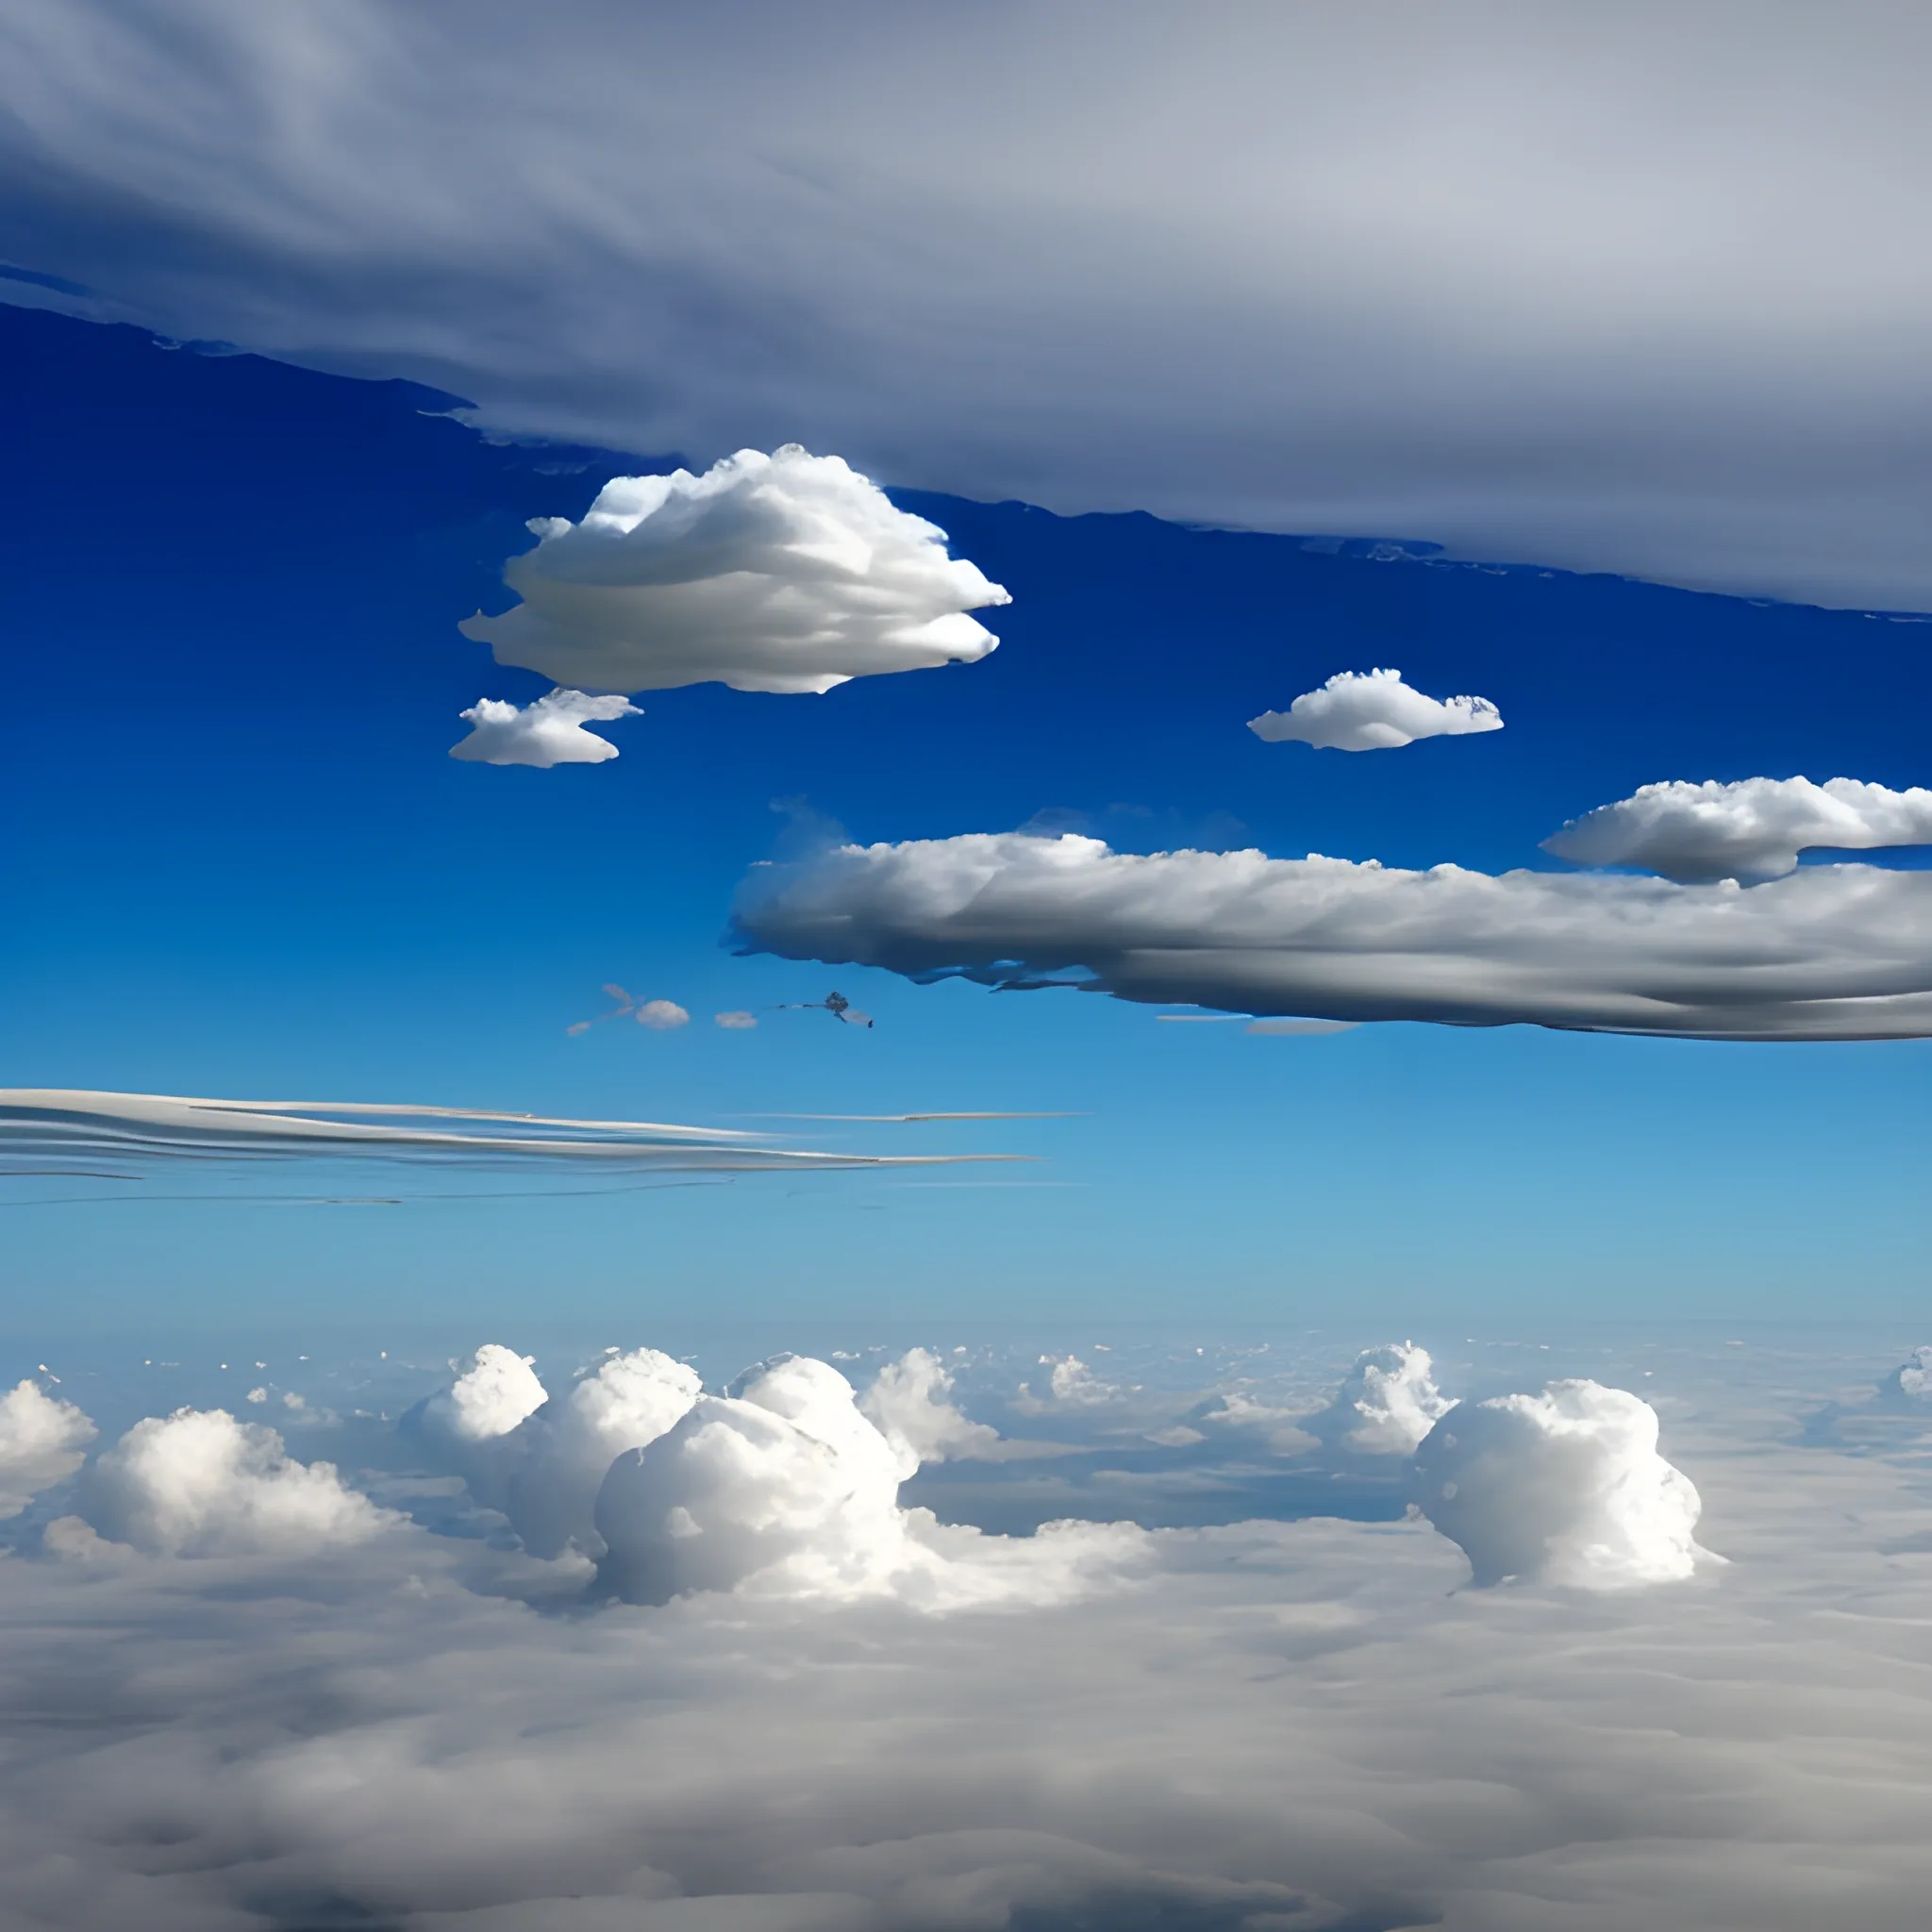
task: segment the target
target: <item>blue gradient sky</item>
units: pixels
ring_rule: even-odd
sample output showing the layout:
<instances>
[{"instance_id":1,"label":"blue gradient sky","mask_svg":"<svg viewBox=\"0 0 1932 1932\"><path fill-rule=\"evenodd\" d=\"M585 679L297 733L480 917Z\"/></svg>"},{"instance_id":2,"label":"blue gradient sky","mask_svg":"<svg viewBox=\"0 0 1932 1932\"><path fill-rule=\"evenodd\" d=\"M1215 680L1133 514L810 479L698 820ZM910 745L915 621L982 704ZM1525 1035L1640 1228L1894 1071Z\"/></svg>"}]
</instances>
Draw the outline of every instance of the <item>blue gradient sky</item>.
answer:
<instances>
[{"instance_id":1,"label":"blue gradient sky","mask_svg":"<svg viewBox=\"0 0 1932 1932\"><path fill-rule=\"evenodd\" d=\"M541 1307L570 1321L654 1308L1031 1319L1324 1319L1341 1308L1417 1324L1450 1313L1886 1315L1921 1300L1932 1223L1923 1184L1932 1136L1927 1042L1759 1046L1387 1025L1322 1040L1261 1040L1068 992L1008 995L734 957L720 944L734 884L783 834L791 798L870 841L1010 827L1048 812L1129 848L1242 844L1408 864L1552 865L1536 843L1566 819L1653 779L1806 775L1920 783L1932 672L1924 625L1587 578L1309 550L1299 541L899 493L1015 596L982 665L858 681L823 698L746 696L713 686L645 695L614 763L538 773L450 761L464 705L545 688L458 636L458 618L508 602L496 575L531 514L575 515L635 458L486 444L420 391L155 346L142 332L0 308L14 728L7 759L0 1041L5 1084L404 1101L729 1124L758 1112L1064 1108L1080 1118L977 1126L805 1126L812 1144L1038 1153L1028 1169L739 1182L654 1194L306 1210L188 1202L5 1206L9 1324L24 1334L260 1319L425 1322ZM1430 692L1479 691L1502 707L1504 732L1360 757L1260 744L1242 723L1343 669L1385 664ZM692 1010L683 1033L612 1026L568 1038L608 978ZM802 1013L720 1032L712 1010L818 997L835 983L878 1017L868 1035ZM44 1202L55 1190L15 1180L2 1200Z\"/></svg>"}]
</instances>

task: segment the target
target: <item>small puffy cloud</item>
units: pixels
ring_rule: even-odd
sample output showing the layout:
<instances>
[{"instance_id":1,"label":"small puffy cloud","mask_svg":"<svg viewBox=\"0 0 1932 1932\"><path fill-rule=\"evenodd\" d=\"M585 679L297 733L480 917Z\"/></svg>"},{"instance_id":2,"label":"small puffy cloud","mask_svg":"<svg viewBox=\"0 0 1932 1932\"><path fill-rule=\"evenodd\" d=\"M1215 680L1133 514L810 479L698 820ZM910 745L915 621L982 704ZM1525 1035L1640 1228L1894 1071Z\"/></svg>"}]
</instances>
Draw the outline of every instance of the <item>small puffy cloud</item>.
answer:
<instances>
[{"instance_id":1,"label":"small puffy cloud","mask_svg":"<svg viewBox=\"0 0 1932 1932\"><path fill-rule=\"evenodd\" d=\"M714 1014L714 1022L719 1027L728 1030L752 1030L759 1024L755 1013L741 1009L730 1009Z\"/></svg>"},{"instance_id":2,"label":"small puffy cloud","mask_svg":"<svg viewBox=\"0 0 1932 1932\"><path fill-rule=\"evenodd\" d=\"M1301 1427L1327 1446L1358 1456L1409 1456L1456 1403L1441 1393L1433 1380L1433 1361L1427 1350L1407 1341L1362 1351L1326 1408L1301 1420Z\"/></svg>"},{"instance_id":3,"label":"small puffy cloud","mask_svg":"<svg viewBox=\"0 0 1932 1932\"><path fill-rule=\"evenodd\" d=\"M1794 871L1801 852L1811 847L1863 850L1932 842L1932 789L1899 790L1840 777L1820 785L1801 776L1784 780L1757 777L1729 783L1673 781L1644 785L1628 797L1572 820L1543 842L1544 851L1583 865L1637 867L1685 883L1773 878Z\"/></svg>"},{"instance_id":4,"label":"small puffy cloud","mask_svg":"<svg viewBox=\"0 0 1932 1932\"><path fill-rule=\"evenodd\" d=\"M1491 732L1504 726L1496 707L1485 698L1462 695L1438 701L1406 685L1399 670L1378 668L1365 674L1343 672L1331 676L1322 687L1294 699L1288 712L1268 711L1249 722L1249 728L1266 742L1292 741L1352 752L1401 747L1424 738Z\"/></svg>"},{"instance_id":5,"label":"small puffy cloud","mask_svg":"<svg viewBox=\"0 0 1932 1932\"><path fill-rule=\"evenodd\" d=\"M500 1507L527 1549L541 1557L555 1557L571 1544L587 1551L595 1547L593 1507L604 1477L618 1456L655 1441L688 1413L701 1393L701 1379L688 1365L651 1348L608 1356L593 1373L578 1380L566 1397L551 1399L501 1440L508 1459L501 1484Z\"/></svg>"},{"instance_id":6,"label":"small puffy cloud","mask_svg":"<svg viewBox=\"0 0 1932 1932\"><path fill-rule=\"evenodd\" d=\"M638 1006L635 1016L638 1024L651 1030L666 1031L677 1029L689 1024L690 1012L676 1002L660 998L645 1001Z\"/></svg>"},{"instance_id":7,"label":"small puffy cloud","mask_svg":"<svg viewBox=\"0 0 1932 1932\"><path fill-rule=\"evenodd\" d=\"M1809 868L1751 889L1616 875L1513 872L1495 876L1449 864L1417 872L1330 858L1274 859L1257 851L1117 854L1097 839L1008 832L834 849L797 861L756 867L741 888L733 915L741 946L788 958L878 966L921 980L958 975L998 987L1068 983L1144 1004L1320 1019L1543 1026L1724 1039L1804 1040L1922 1037L1932 1033L1932 874L1853 865Z\"/></svg>"},{"instance_id":8,"label":"small puffy cloud","mask_svg":"<svg viewBox=\"0 0 1932 1932\"><path fill-rule=\"evenodd\" d=\"M86 1519L103 1536L151 1554L191 1556L294 1555L363 1541L398 1519L342 1485L333 1465L321 1461L307 1465L287 1457L280 1435L264 1425L240 1423L227 1411L184 1408L168 1417L143 1419L96 1462L83 1500Z\"/></svg>"},{"instance_id":9,"label":"small puffy cloud","mask_svg":"<svg viewBox=\"0 0 1932 1932\"><path fill-rule=\"evenodd\" d=\"M939 1357L929 1351L915 1347L895 1362L886 1363L859 1404L860 1410L901 1454L902 1470L908 1474L921 1464L984 1455L999 1441L997 1432L990 1426L970 1421L952 1404L953 1378Z\"/></svg>"},{"instance_id":10,"label":"small puffy cloud","mask_svg":"<svg viewBox=\"0 0 1932 1932\"><path fill-rule=\"evenodd\" d=\"M1920 1346L1912 1351L1907 1359L1887 1374L1878 1385L1879 1399L1884 1406L1932 1412L1932 1346Z\"/></svg>"},{"instance_id":11,"label":"small puffy cloud","mask_svg":"<svg viewBox=\"0 0 1932 1932\"><path fill-rule=\"evenodd\" d=\"M547 769L557 765L597 763L619 757L617 746L583 727L588 724L643 714L621 695L591 695L580 691L560 688L523 708L507 701L484 698L459 715L473 725L470 735L450 749L449 756L461 760Z\"/></svg>"},{"instance_id":12,"label":"small puffy cloud","mask_svg":"<svg viewBox=\"0 0 1932 1932\"><path fill-rule=\"evenodd\" d=\"M1515 1394L1458 1406L1435 1424L1414 1454L1415 1500L1435 1527L1464 1549L1479 1585L1512 1577L1596 1590L1619 1589L1687 1578L1706 1553L1692 1540L1702 1505L1692 1482L1658 1454L1659 1419L1650 1406L1633 1393L1587 1380L1554 1381L1540 1395Z\"/></svg>"},{"instance_id":13,"label":"small puffy cloud","mask_svg":"<svg viewBox=\"0 0 1932 1932\"><path fill-rule=\"evenodd\" d=\"M92 1420L75 1405L48 1395L33 1380L25 1379L0 1398L0 1521L18 1516L34 1497L73 1474L85 1459L85 1446L99 1433Z\"/></svg>"},{"instance_id":14,"label":"small puffy cloud","mask_svg":"<svg viewBox=\"0 0 1932 1932\"><path fill-rule=\"evenodd\" d=\"M744 449L704 473L612 478L577 525L561 517L532 520L539 545L505 564L505 583L524 600L503 615L466 620L463 634L491 645L498 663L533 669L564 684L628 692L716 681L743 691L822 692L854 677L978 660L998 642L968 611L1011 601L971 562L948 557L943 530L899 508L844 460L788 445L769 456Z\"/></svg>"}]
</instances>

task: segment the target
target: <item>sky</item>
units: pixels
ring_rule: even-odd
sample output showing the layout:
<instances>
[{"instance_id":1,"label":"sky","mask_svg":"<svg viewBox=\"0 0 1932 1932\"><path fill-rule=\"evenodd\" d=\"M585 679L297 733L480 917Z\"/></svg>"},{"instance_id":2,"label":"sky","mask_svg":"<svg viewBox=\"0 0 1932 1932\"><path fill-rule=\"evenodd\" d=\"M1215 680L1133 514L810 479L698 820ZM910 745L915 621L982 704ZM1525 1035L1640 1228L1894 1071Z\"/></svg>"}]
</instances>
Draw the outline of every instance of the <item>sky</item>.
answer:
<instances>
[{"instance_id":1,"label":"sky","mask_svg":"<svg viewBox=\"0 0 1932 1932\"><path fill-rule=\"evenodd\" d=\"M786 8L358 0L19 0L0 22L0 489L11 725L0 772L0 1932L1896 1932L1927 1892L1932 1236L1932 555L1924 526L1922 12L1897 8L1469 6Z\"/></svg>"}]
</instances>

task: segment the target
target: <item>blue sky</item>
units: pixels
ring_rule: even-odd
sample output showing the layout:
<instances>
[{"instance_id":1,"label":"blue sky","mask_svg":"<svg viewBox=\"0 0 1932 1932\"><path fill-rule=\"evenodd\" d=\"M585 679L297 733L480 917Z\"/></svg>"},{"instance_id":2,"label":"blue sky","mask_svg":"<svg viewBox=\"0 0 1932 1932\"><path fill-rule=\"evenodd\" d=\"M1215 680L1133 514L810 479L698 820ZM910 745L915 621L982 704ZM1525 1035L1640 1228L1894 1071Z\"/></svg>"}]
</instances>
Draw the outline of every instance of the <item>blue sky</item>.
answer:
<instances>
[{"instance_id":1,"label":"blue sky","mask_svg":"<svg viewBox=\"0 0 1932 1932\"><path fill-rule=\"evenodd\" d=\"M1925 1044L1746 1045L1387 1024L1323 1040L1265 1040L1065 991L1016 995L732 954L721 943L736 882L784 838L790 799L869 841L1066 824L1126 850L1256 844L1272 854L1563 870L1536 845L1565 820L1653 779L1845 774L1904 788L1921 777L1927 632L1921 625L1552 572L1378 558L1368 541L1335 545L895 491L1014 595L985 662L856 681L822 697L749 695L714 685L641 694L613 763L544 772L459 764L444 755L479 693L530 700L546 681L495 666L455 623L510 602L497 576L530 515L579 516L605 478L674 459L483 441L425 391L159 346L139 330L9 308L0 319L11 396L6 471L18 727L6 769L11 819L4 1032L9 1083L269 1097L378 1099L789 1128L820 1146L1029 1152L1034 1167L730 1185L641 1195L300 1212L195 1202L8 1209L23 1329L138 1325L161 1298L187 1324L254 1314L439 1322L454 1309L713 1305L763 1312L1148 1320L1184 1305L1233 1320L1591 1308L1772 1315L1908 1307L1923 1277ZM1242 723L1341 670L1386 664L1424 691L1491 696L1507 728L1362 757L1257 741ZM913 1127L747 1122L754 1113L1070 1108L1072 1120ZM602 1010L605 979L688 1006L697 1022L677 1034L564 1027ZM820 997L834 984L878 1017L870 1034L781 1012L743 1034L707 1024L712 1010Z\"/></svg>"}]
</instances>

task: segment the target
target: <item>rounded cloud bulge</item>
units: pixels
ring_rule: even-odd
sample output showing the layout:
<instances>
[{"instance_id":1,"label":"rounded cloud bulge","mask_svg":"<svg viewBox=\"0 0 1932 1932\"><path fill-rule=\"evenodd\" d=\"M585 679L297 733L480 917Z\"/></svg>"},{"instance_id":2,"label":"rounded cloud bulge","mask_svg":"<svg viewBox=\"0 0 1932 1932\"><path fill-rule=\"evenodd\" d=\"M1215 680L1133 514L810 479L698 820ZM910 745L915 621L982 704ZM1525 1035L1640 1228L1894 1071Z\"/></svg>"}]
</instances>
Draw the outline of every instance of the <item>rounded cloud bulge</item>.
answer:
<instances>
[{"instance_id":1,"label":"rounded cloud bulge","mask_svg":"<svg viewBox=\"0 0 1932 1932\"><path fill-rule=\"evenodd\" d=\"M1488 699L1465 695L1441 700L1431 698L1404 683L1400 670L1377 668L1367 673L1339 672L1315 691L1295 697L1288 712L1269 711L1249 721L1248 728L1266 742L1297 742L1351 752L1398 748L1426 738L1488 733L1504 727L1497 707Z\"/></svg>"},{"instance_id":2,"label":"rounded cloud bulge","mask_svg":"<svg viewBox=\"0 0 1932 1932\"><path fill-rule=\"evenodd\" d=\"M499 616L475 615L459 626L468 638L491 644L497 660L595 691L636 691L717 681L742 691L819 694L853 678L978 660L999 641L968 612L1011 600L969 561L948 556L943 530L895 507L880 489L836 456L814 456L793 443L768 455L746 448L697 475L620 476L607 483L580 524L556 517L532 520L539 545L505 564L505 582L523 601Z\"/></svg>"},{"instance_id":3,"label":"rounded cloud bulge","mask_svg":"<svg viewBox=\"0 0 1932 1932\"><path fill-rule=\"evenodd\" d=\"M522 708L507 701L484 698L458 715L474 726L469 736L451 748L449 756L459 760L549 769L558 764L600 763L619 757L618 747L584 727L591 722L608 722L643 713L620 695L593 695L561 687Z\"/></svg>"}]
</instances>

